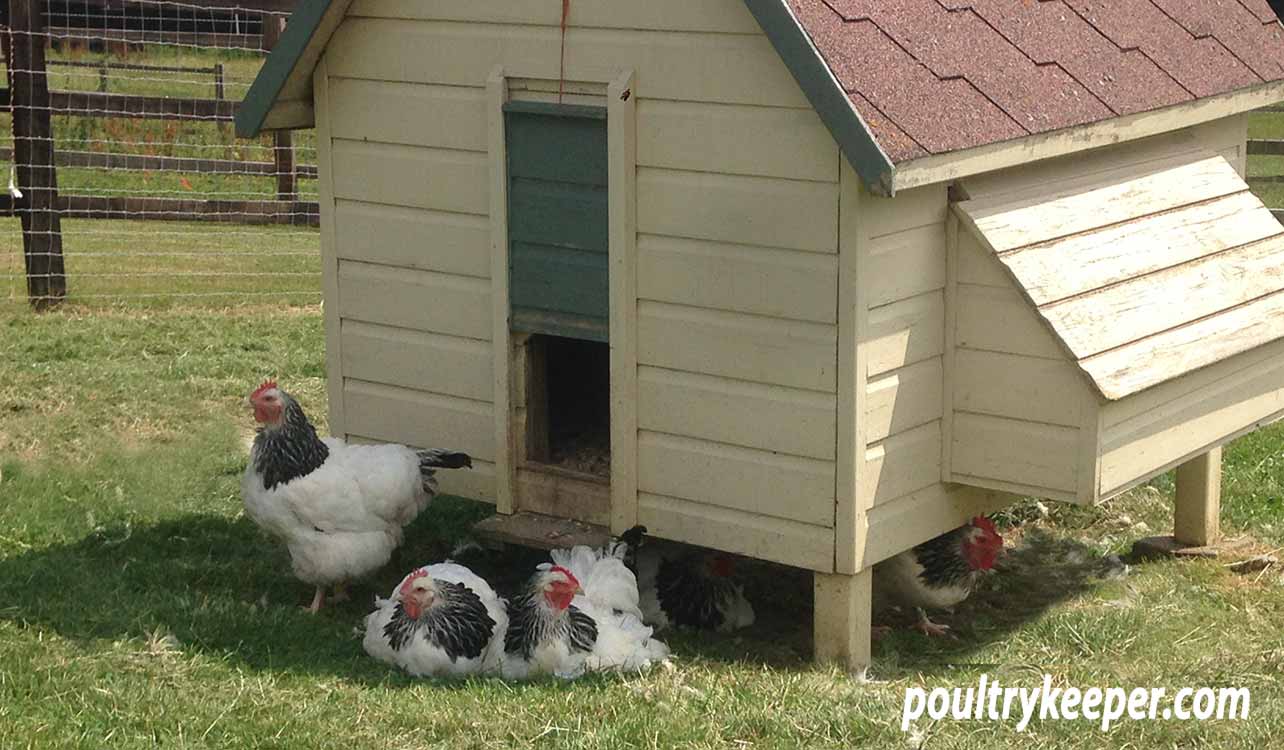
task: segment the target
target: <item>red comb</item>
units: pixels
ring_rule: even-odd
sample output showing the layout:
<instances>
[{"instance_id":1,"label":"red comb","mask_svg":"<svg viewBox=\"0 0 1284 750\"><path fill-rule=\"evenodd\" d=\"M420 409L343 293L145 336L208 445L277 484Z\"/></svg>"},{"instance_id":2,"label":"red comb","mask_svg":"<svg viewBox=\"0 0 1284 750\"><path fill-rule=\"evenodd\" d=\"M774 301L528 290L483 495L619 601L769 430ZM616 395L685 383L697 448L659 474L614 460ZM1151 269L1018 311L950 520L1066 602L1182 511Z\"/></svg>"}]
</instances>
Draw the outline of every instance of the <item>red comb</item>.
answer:
<instances>
[{"instance_id":1,"label":"red comb","mask_svg":"<svg viewBox=\"0 0 1284 750\"><path fill-rule=\"evenodd\" d=\"M976 527L993 534L997 534L997 530L992 520L984 516L977 516L972 519L971 524Z\"/></svg>"},{"instance_id":2,"label":"red comb","mask_svg":"<svg viewBox=\"0 0 1284 750\"><path fill-rule=\"evenodd\" d=\"M414 581L428 575L427 568L419 568L408 575L400 587L400 589L403 595L407 593Z\"/></svg>"},{"instance_id":3,"label":"red comb","mask_svg":"<svg viewBox=\"0 0 1284 750\"><path fill-rule=\"evenodd\" d=\"M561 566L554 566L549 569L553 572L559 572L563 574L568 578L570 583L575 586L579 586L580 584L577 578L567 569Z\"/></svg>"},{"instance_id":4,"label":"red comb","mask_svg":"<svg viewBox=\"0 0 1284 750\"><path fill-rule=\"evenodd\" d=\"M251 395L252 399L257 397L267 390L277 388L277 383L273 380L268 379L264 381Z\"/></svg>"}]
</instances>

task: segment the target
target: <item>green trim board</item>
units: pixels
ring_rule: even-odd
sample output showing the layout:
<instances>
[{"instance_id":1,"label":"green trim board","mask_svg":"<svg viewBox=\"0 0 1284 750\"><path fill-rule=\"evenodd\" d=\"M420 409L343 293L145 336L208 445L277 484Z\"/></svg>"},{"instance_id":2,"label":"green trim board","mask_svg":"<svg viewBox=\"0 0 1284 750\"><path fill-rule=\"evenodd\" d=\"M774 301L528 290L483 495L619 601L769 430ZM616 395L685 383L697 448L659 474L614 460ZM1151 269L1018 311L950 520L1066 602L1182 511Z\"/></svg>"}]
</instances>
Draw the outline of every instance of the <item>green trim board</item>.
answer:
<instances>
[{"instance_id":1,"label":"green trim board","mask_svg":"<svg viewBox=\"0 0 1284 750\"><path fill-rule=\"evenodd\" d=\"M894 195L894 181L895 167L880 146L788 6L788 0L745 0L746 5L802 89L805 95L840 147L843 153L871 191L886 196Z\"/></svg>"},{"instance_id":2,"label":"green trim board","mask_svg":"<svg viewBox=\"0 0 1284 750\"><path fill-rule=\"evenodd\" d=\"M319 34L327 17L344 14L351 0L301 0L290 16L284 31L247 92L235 116L235 129L238 137L249 138L260 134L273 108L282 99L291 78L303 81L298 94L310 102L312 98L312 74L321 52L330 39L328 34ZM309 127L312 122L300 122L290 127ZM306 70L298 69L306 62Z\"/></svg>"},{"instance_id":3,"label":"green trim board","mask_svg":"<svg viewBox=\"0 0 1284 750\"><path fill-rule=\"evenodd\" d=\"M602 108L509 101L504 107L507 165L510 326L513 330L606 342L609 328L609 221L606 112Z\"/></svg>"}]
</instances>

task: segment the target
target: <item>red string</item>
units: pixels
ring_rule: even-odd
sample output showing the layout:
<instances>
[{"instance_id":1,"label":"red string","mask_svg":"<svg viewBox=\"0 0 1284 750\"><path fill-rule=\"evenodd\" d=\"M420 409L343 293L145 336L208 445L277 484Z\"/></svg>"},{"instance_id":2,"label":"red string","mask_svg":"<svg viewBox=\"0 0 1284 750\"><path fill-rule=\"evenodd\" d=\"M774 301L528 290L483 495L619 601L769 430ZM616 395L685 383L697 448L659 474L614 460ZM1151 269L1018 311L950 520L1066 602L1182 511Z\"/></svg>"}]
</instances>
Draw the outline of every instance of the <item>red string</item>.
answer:
<instances>
[{"instance_id":1,"label":"red string","mask_svg":"<svg viewBox=\"0 0 1284 750\"><path fill-rule=\"evenodd\" d=\"M565 75L565 47L567 26L567 22L570 6L570 0L562 0L562 11L560 28L561 30L561 46L559 68L559 92L558 103L562 104Z\"/></svg>"}]
</instances>

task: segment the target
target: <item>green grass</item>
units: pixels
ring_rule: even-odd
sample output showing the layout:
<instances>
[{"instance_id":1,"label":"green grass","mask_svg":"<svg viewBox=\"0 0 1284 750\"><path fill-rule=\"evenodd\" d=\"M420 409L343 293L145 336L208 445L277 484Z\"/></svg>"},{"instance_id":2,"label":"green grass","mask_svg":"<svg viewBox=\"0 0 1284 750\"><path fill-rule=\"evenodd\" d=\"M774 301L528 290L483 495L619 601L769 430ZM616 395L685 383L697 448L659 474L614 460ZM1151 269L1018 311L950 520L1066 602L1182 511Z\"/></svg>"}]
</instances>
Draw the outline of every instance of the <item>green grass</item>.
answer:
<instances>
[{"instance_id":1,"label":"green grass","mask_svg":"<svg viewBox=\"0 0 1284 750\"><path fill-rule=\"evenodd\" d=\"M1001 723L922 723L928 748L1267 747L1284 727L1284 580L1278 570L1239 576L1216 562L1152 563L1114 577L1108 560L1140 536L1165 530L1172 509L1166 478L1097 509L1023 503L1004 514L1014 551L1006 568L952 618L959 640L933 642L899 631L877 645L873 684L809 664L809 576L775 567L750 568L749 588L761 613L761 624L740 637L674 636L675 665L640 676L515 685L481 679L455 684L407 679L366 658L354 633L372 592L389 590L405 567L439 558L487 509L469 501L442 500L411 527L401 558L348 602L313 618L298 611L309 593L288 575L288 561L240 514L239 487L249 427L243 396L263 375L280 375L324 425L324 368L320 317L316 308L247 307L164 312L70 308L40 317L17 308L0 315L0 738L3 747L539 747L911 747L898 724L905 687L972 686L983 672L1008 684L1035 685L1046 671L1062 684L1109 686L1245 685L1253 690L1253 713L1248 723L1123 722L1106 735L1083 723L1037 723L1024 735ZM1253 534L1266 549L1284 544L1280 457L1284 428L1277 426L1235 443L1227 451L1225 522L1231 532Z\"/></svg>"},{"instance_id":2,"label":"green grass","mask_svg":"<svg viewBox=\"0 0 1284 750\"><path fill-rule=\"evenodd\" d=\"M149 309L200 304L221 307L237 303L316 304L320 298L319 232L307 227L237 225L185 222L86 220L69 219L62 221L64 258L70 304L102 308L122 305ZM21 233L18 218L0 218L0 309L25 306L26 292Z\"/></svg>"}]
</instances>

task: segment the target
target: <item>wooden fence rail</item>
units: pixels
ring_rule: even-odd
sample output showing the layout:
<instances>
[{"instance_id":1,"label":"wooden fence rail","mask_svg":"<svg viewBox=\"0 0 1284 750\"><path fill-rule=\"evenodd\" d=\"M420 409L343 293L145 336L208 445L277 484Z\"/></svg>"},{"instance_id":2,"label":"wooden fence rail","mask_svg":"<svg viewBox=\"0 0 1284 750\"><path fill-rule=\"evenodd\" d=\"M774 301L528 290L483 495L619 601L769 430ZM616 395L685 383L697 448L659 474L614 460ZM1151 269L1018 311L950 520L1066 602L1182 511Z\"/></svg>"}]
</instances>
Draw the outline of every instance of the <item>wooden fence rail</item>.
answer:
<instances>
[{"instance_id":1,"label":"wooden fence rail","mask_svg":"<svg viewBox=\"0 0 1284 750\"><path fill-rule=\"evenodd\" d=\"M141 171L198 173L207 174L261 176L266 177L279 175L276 162L248 162L244 161L81 151L58 150L55 154L55 164L60 167ZM317 165L301 164L294 168L298 178L316 179L318 175ZM0 160L13 160L13 150L0 148Z\"/></svg>"}]
</instances>

